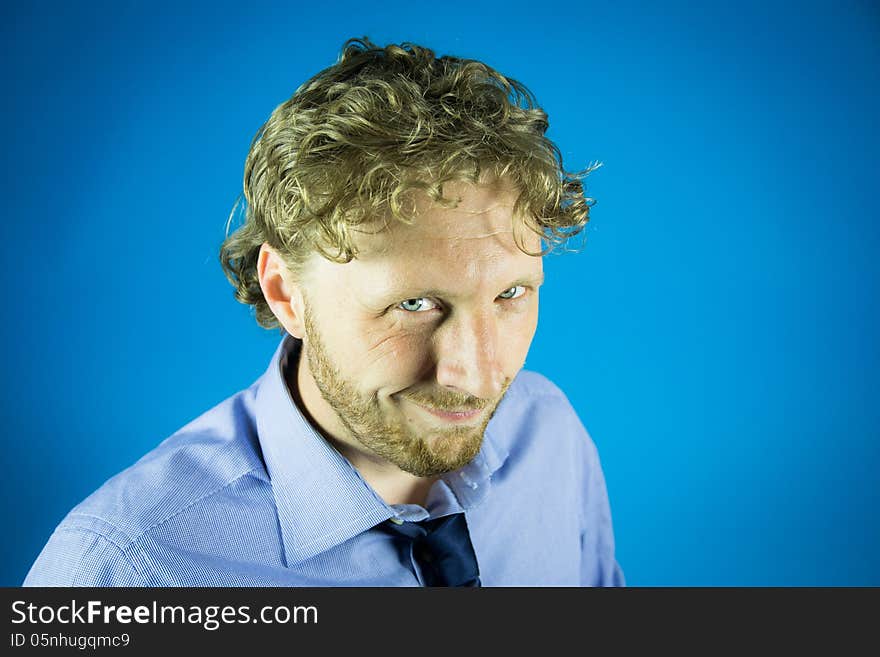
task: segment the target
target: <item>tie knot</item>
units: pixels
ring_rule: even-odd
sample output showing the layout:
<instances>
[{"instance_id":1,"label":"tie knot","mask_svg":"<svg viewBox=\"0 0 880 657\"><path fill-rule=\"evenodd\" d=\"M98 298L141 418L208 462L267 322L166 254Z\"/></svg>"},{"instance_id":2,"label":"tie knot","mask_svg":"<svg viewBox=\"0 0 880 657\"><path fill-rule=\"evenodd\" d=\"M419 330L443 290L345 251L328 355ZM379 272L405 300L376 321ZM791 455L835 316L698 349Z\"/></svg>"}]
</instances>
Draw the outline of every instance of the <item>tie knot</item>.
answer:
<instances>
[{"instance_id":1,"label":"tie knot","mask_svg":"<svg viewBox=\"0 0 880 657\"><path fill-rule=\"evenodd\" d=\"M416 522L405 522L399 525L386 520L380 527L392 534L404 537L411 541L413 555L421 569L426 586L471 587L480 587L479 570L464 513L458 513L447 516Z\"/></svg>"}]
</instances>

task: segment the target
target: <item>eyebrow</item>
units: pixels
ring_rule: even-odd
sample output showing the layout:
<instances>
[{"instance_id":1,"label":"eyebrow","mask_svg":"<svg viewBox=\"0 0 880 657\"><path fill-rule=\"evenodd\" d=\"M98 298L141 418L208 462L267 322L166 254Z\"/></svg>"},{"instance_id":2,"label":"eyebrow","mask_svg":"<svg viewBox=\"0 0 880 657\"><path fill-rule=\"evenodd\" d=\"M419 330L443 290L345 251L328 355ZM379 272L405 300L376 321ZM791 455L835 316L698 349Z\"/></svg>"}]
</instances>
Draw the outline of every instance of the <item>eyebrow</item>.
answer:
<instances>
[{"instance_id":1,"label":"eyebrow","mask_svg":"<svg viewBox=\"0 0 880 657\"><path fill-rule=\"evenodd\" d=\"M426 289L418 289L414 287L402 287L396 290L388 290L385 296L405 299L427 297L437 297L441 298L450 297L454 297L455 293L450 291L436 288ZM522 286L533 287L537 288L543 284L545 278L543 271L535 275L523 277L516 279L503 289L508 289L512 287Z\"/></svg>"},{"instance_id":2,"label":"eyebrow","mask_svg":"<svg viewBox=\"0 0 880 657\"><path fill-rule=\"evenodd\" d=\"M537 287L543 284L545 277L543 271L535 275L531 276L524 277L516 280L510 287L518 286L520 285Z\"/></svg>"}]
</instances>

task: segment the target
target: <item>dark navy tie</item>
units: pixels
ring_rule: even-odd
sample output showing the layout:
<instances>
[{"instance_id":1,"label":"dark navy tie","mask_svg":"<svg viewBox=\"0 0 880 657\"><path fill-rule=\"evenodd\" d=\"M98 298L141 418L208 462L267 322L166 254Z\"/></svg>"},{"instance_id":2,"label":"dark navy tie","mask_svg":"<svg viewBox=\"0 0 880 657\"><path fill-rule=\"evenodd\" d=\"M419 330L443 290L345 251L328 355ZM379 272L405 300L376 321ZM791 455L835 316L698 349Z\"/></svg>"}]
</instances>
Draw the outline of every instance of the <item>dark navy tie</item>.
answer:
<instances>
[{"instance_id":1,"label":"dark navy tie","mask_svg":"<svg viewBox=\"0 0 880 657\"><path fill-rule=\"evenodd\" d=\"M400 524L388 520L378 526L383 530L412 542L413 555L420 568L425 585L431 587L480 587L479 571L476 557L463 512L438 518L416 522L404 522Z\"/></svg>"}]
</instances>

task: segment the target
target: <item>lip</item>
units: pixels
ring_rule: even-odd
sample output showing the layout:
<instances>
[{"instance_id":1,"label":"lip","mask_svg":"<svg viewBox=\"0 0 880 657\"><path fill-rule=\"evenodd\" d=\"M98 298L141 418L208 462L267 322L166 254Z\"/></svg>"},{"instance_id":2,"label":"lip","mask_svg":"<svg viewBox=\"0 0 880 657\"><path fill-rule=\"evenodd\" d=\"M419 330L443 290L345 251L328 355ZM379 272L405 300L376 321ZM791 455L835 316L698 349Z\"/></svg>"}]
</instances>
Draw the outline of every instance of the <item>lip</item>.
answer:
<instances>
[{"instance_id":1,"label":"lip","mask_svg":"<svg viewBox=\"0 0 880 657\"><path fill-rule=\"evenodd\" d=\"M417 403L413 402L415 405L434 416L449 422L464 422L472 419L480 415L484 409L478 409L462 411L457 411L451 412L427 407Z\"/></svg>"}]
</instances>

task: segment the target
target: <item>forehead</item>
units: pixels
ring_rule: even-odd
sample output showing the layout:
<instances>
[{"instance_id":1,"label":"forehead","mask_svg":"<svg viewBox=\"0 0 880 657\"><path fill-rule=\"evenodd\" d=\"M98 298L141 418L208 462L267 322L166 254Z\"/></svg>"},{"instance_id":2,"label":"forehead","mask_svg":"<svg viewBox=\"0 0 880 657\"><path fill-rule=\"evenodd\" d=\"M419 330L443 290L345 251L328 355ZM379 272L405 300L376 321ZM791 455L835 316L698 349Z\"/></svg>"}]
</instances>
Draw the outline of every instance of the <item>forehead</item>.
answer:
<instances>
[{"instance_id":1,"label":"forehead","mask_svg":"<svg viewBox=\"0 0 880 657\"><path fill-rule=\"evenodd\" d=\"M542 269L542 258L523 252L517 241L531 253L540 252L540 239L513 211L517 193L511 188L460 184L444 186L444 196L461 199L455 208L446 208L421 199L411 224L392 219L381 229L355 234L357 256L348 263L336 263L316 255L311 258L311 264L304 273L311 286L328 298L355 300L365 303L372 299L377 307L396 297L435 294L448 298L493 295L519 281L540 281Z\"/></svg>"},{"instance_id":2,"label":"forehead","mask_svg":"<svg viewBox=\"0 0 880 657\"><path fill-rule=\"evenodd\" d=\"M492 258L528 256L517 246L517 238L530 252L540 251L540 238L527 228L522 218L514 215L514 206L518 193L510 185L475 185L464 183L451 183L444 186L444 196L459 200L455 208L445 208L424 197L418 199L414 219L409 223L392 219L379 230L357 234L354 239L358 250L357 260L363 263L412 259L414 252L431 259L447 257Z\"/></svg>"}]
</instances>

